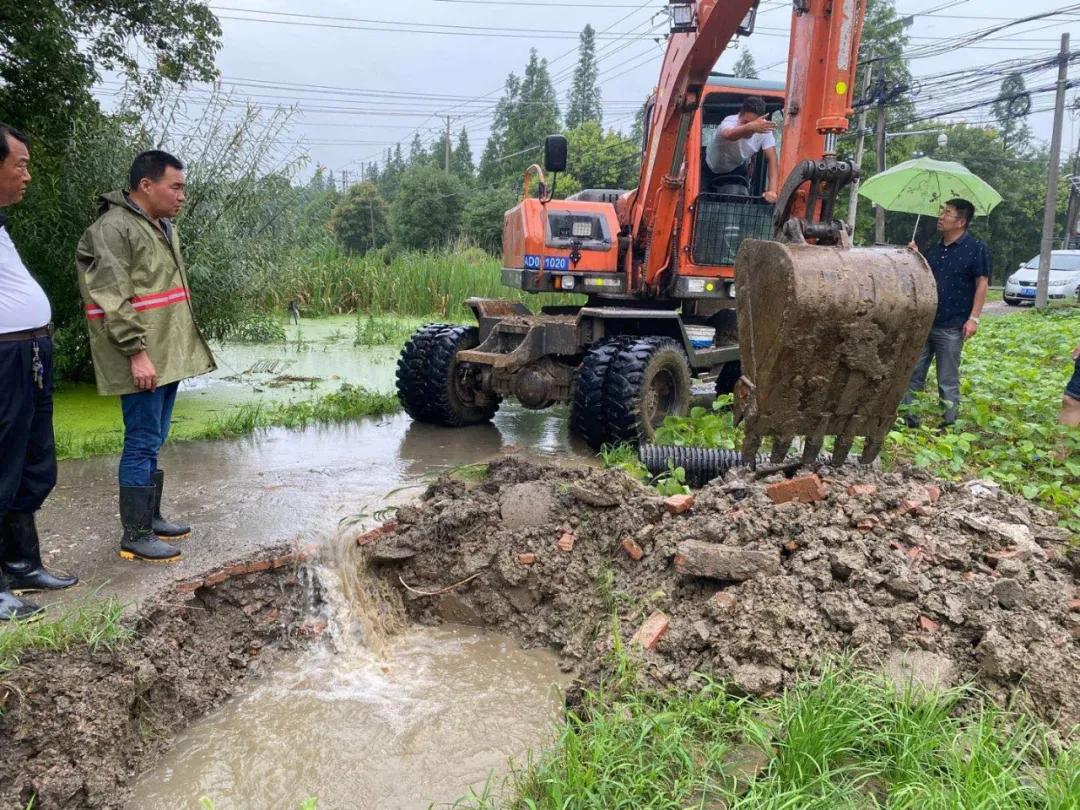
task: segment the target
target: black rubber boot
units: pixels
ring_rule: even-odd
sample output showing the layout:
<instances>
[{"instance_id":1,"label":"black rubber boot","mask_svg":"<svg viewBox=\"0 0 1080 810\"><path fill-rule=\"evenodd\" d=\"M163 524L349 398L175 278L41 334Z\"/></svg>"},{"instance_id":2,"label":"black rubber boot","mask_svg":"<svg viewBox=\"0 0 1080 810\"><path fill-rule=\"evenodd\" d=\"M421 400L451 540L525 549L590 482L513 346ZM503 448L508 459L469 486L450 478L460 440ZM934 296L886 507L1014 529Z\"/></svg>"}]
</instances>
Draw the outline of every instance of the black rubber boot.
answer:
<instances>
[{"instance_id":1,"label":"black rubber boot","mask_svg":"<svg viewBox=\"0 0 1080 810\"><path fill-rule=\"evenodd\" d=\"M123 535L121 542L120 556L125 559L153 562L172 562L179 561L181 557L180 550L158 538L152 530L155 498L157 490L156 486L140 487L132 487L120 486L119 491L119 504Z\"/></svg>"},{"instance_id":2,"label":"black rubber boot","mask_svg":"<svg viewBox=\"0 0 1080 810\"><path fill-rule=\"evenodd\" d=\"M164 483L164 471L158 469L153 472L153 483L156 490L154 503L153 524L153 531L159 538L169 541L185 539L190 535L191 527L187 525L175 523L164 518L161 514L161 505Z\"/></svg>"},{"instance_id":3,"label":"black rubber boot","mask_svg":"<svg viewBox=\"0 0 1080 810\"><path fill-rule=\"evenodd\" d=\"M2 569L0 567L0 622L21 621L32 620L40 617L44 609L38 606L24 601L12 593Z\"/></svg>"},{"instance_id":4,"label":"black rubber boot","mask_svg":"<svg viewBox=\"0 0 1080 810\"><path fill-rule=\"evenodd\" d=\"M3 517L4 551L3 559L0 563L11 590L15 592L58 590L69 588L78 583L78 577L51 573L43 566L40 551L40 544L33 513L9 512Z\"/></svg>"}]
</instances>

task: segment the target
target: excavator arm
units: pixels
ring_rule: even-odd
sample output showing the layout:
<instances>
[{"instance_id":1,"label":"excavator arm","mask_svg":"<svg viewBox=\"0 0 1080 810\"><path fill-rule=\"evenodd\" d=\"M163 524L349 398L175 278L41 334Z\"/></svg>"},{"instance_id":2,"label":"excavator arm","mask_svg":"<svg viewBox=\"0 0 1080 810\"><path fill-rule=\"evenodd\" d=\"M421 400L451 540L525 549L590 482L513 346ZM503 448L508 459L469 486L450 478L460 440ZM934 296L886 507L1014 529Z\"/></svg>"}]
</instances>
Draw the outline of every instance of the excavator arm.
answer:
<instances>
[{"instance_id":1,"label":"excavator arm","mask_svg":"<svg viewBox=\"0 0 1080 810\"><path fill-rule=\"evenodd\" d=\"M754 0L698 0L693 4L696 31L670 35L661 71L630 222L635 249L629 256L631 276L653 289L669 265L685 179L685 151L691 123L710 72L755 4ZM795 0L792 15L786 102L780 157L780 177L801 177L778 208L788 217L805 215L807 195L804 162L818 160L835 151L836 137L847 130L858 49L866 0Z\"/></svg>"},{"instance_id":2,"label":"excavator arm","mask_svg":"<svg viewBox=\"0 0 1080 810\"><path fill-rule=\"evenodd\" d=\"M784 459L794 438L804 437L804 462L818 457L827 436L834 436L833 461L843 462L856 438L865 438L861 459L868 463L879 453L933 319L937 300L934 281L922 257L899 247L851 248L849 233L834 211L839 191L857 176L857 167L836 157L837 138L847 130L866 0L793 0L785 109L780 157L781 190L774 210L773 240L743 239L735 264L735 286L742 376L735 388L735 416L744 426L743 456L753 460L764 437L771 437L773 460ZM687 138L708 74L754 4L748 0L697 0L692 3L696 31L672 34L668 43L643 158L639 186L628 210L633 244L624 261L632 286L654 294L661 292L664 273L671 271L684 194Z\"/></svg>"}]
</instances>

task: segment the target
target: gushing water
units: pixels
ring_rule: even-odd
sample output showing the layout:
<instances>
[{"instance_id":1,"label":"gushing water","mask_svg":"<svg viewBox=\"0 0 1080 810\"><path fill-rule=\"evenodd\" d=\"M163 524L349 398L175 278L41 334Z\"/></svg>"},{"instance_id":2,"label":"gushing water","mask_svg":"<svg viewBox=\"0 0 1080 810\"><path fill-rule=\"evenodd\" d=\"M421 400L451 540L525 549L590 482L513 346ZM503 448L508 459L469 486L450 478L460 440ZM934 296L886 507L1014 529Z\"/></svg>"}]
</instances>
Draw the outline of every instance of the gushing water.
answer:
<instances>
[{"instance_id":1,"label":"gushing water","mask_svg":"<svg viewBox=\"0 0 1080 810\"><path fill-rule=\"evenodd\" d=\"M498 788L509 772L510 759L520 763L553 739L565 677L559 671L555 654L544 650L520 650L509 638L461 626L402 630L399 616L378 598L376 585L359 573L354 548L345 538L328 546L320 564L304 581L313 607L328 620L326 644L281 668L212 715L185 730L161 763L139 781L129 807L162 810L196 808L199 797L209 796L217 810L296 809L306 797L317 796L320 810L442 807L473 790L481 792L487 781Z\"/></svg>"}]
</instances>

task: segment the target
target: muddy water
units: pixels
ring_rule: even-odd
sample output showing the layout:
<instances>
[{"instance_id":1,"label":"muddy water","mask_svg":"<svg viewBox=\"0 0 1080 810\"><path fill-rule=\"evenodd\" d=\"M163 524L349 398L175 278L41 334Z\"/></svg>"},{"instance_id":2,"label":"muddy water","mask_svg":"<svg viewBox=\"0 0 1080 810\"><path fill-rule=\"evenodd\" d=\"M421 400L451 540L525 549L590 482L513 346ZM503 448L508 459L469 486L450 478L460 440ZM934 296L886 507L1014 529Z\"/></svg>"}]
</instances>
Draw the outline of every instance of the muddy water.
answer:
<instances>
[{"instance_id":1,"label":"muddy water","mask_svg":"<svg viewBox=\"0 0 1080 810\"><path fill-rule=\"evenodd\" d=\"M460 626L411 631L390 641L381 657L361 649L351 654L317 653L278 672L251 692L226 704L220 711L188 728L159 766L141 780L128 807L132 810L189 810L205 794L218 810L296 809L307 796L317 796L320 810L414 808L452 802L472 789L480 793L488 779L498 788L512 758L520 762L552 739L561 699L559 684L564 683L553 652L517 649L509 639Z\"/></svg>"}]
</instances>

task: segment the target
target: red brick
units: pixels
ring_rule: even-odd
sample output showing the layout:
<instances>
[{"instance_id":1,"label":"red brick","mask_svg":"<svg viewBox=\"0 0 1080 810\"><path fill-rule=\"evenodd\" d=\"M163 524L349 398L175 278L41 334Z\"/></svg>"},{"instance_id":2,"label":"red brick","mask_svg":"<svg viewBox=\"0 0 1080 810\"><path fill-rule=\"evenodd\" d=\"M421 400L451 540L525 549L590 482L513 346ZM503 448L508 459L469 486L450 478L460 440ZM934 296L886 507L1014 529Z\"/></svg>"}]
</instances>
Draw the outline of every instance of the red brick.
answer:
<instances>
[{"instance_id":1,"label":"red brick","mask_svg":"<svg viewBox=\"0 0 1080 810\"><path fill-rule=\"evenodd\" d=\"M279 618L280 612L277 608L271 608L264 614L263 618L264 622L269 623L275 622Z\"/></svg>"},{"instance_id":2,"label":"red brick","mask_svg":"<svg viewBox=\"0 0 1080 810\"><path fill-rule=\"evenodd\" d=\"M785 542L784 547L788 552L793 553L798 550L799 546L797 542L793 540Z\"/></svg>"},{"instance_id":3,"label":"red brick","mask_svg":"<svg viewBox=\"0 0 1080 810\"><path fill-rule=\"evenodd\" d=\"M870 516L857 521L856 528L865 532L870 531L878 525L878 520Z\"/></svg>"},{"instance_id":4,"label":"red brick","mask_svg":"<svg viewBox=\"0 0 1080 810\"><path fill-rule=\"evenodd\" d=\"M529 552L517 554L517 561L520 565L527 566L532 566L536 561L536 554Z\"/></svg>"},{"instance_id":5,"label":"red brick","mask_svg":"<svg viewBox=\"0 0 1080 810\"><path fill-rule=\"evenodd\" d=\"M644 553L640 546L630 537L624 537L621 542L621 547L630 558L635 561L642 559Z\"/></svg>"},{"instance_id":6,"label":"red brick","mask_svg":"<svg viewBox=\"0 0 1080 810\"><path fill-rule=\"evenodd\" d=\"M871 497L877 494L878 490L877 486L873 484L852 484L847 487L847 494L854 497Z\"/></svg>"},{"instance_id":7,"label":"red brick","mask_svg":"<svg viewBox=\"0 0 1080 810\"><path fill-rule=\"evenodd\" d=\"M940 624L927 616L920 615L918 621L919 626L921 630L932 633L938 631L940 628Z\"/></svg>"},{"instance_id":8,"label":"red brick","mask_svg":"<svg viewBox=\"0 0 1080 810\"><path fill-rule=\"evenodd\" d=\"M203 582L200 578L196 580L189 580L176 583L175 588L176 592L183 594L188 593L192 593L203 586Z\"/></svg>"},{"instance_id":9,"label":"red brick","mask_svg":"<svg viewBox=\"0 0 1080 810\"><path fill-rule=\"evenodd\" d=\"M659 642L666 633L669 627L669 621L667 616L661 612L654 612L639 628L632 637L631 642L636 643L648 650L654 650Z\"/></svg>"},{"instance_id":10,"label":"red brick","mask_svg":"<svg viewBox=\"0 0 1080 810\"><path fill-rule=\"evenodd\" d=\"M976 575L974 571L966 571L963 576L964 581L970 582L975 579Z\"/></svg>"},{"instance_id":11,"label":"red brick","mask_svg":"<svg viewBox=\"0 0 1080 810\"><path fill-rule=\"evenodd\" d=\"M269 570L271 566L271 560L267 559L255 561L248 564L246 573L256 573Z\"/></svg>"},{"instance_id":12,"label":"red brick","mask_svg":"<svg viewBox=\"0 0 1080 810\"><path fill-rule=\"evenodd\" d=\"M275 569L297 563L297 558L295 554L286 554L273 559L270 566Z\"/></svg>"},{"instance_id":13,"label":"red brick","mask_svg":"<svg viewBox=\"0 0 1080 810\"><path fill-rule=\"evenodd\" d=\"M666 510L672 514L680 514L686 512L694 506L694 496L687 494L671 495L665 499L664 505Z\"/></svg>"},{"instance_id":14,"label":"red brick","mask_svg":"<svg viewBox=\"0 0 1080 810\"><path fill-rule=\"evenodd\" d=\"M556 543L559 550L565 553L570 553L573 549L577 537L572 532L564 532Z\"/></svg>"},{"instance_id":15,"label":"red brick","mask_svg":"<svg viewBox=\"0 0 1080 810\"><path fill-rule=\"evenodd\" d=\"M225 570L229 578L248 574L248 565L245 563L237 563L225 569Z\"/></svg>"},{"instance_id":16,"label":"red brick","mask_svg":"<svg viewBox=\"0 0 1080 810\"><path fill-rule=\"evenodd\" d=\"M941 496L941 489L937 484L926 485L926 491L928 499L931 504L936 504L939 500Z\"/></svg>"},{"instance_id":17,"label":"red brick","mask_svg":"<svg viewBox=\"0 0 1080 810\"><path fill-rule=\"evenodd\" d=\"M306 621L299 629L300 633L307 636L316 638L322 635L327 627L327 622L324 618Z\"/></svg>"},{"instance_id":18,"label":"red brick","mask_svg":"<svg viewBox=\"0 0 1080 810\"><path fill-rule=\"evenodd\" d=\"M716 607L726 611L733 610L736 604L736 597L731 594L721 591L710 597L709 602Z\"/></svg>"},{"instance_id":19,"label":"red brick","mask_svg":"<svg viewBox=\"0 0 1080 810\"><path fill-rule=\"evenodd\" d=\"M318 545L313 542L307 544L296 553L299 561L304 562L312 560L316 558L318 554Z\"/></svg>"},{"instance_id":20,"label":"red brick","mask_svg":"<svg viewBox=\"0 0 1080 810\"><path fill-rule=\"evenodd\" d=\"M766 494L776 504L791 502L812 503L825 499L828 494L828 488L815 473L775 483L767 487Z\"/></svg>"},{"instance_id":21,"label":"red brick","mask_svg":"<svg viewBox=\"0 0 1080 810\"><path fill-rule=\"evenodd\" d=\"M932 514L923 501L911 499L905 499L900 502L898 509L899 514L904 515L913 514L923 516Z\"/></svg>"},{"instance_id":22,"label":"red brick","mask_svg":"<svg viewBox=\"0 0 1080 810\"><path fill-rule=\"evenodd\" d=\"M1070 601L1067 606L1069 611L1080 611L1080 596Z\"/></svg>"},{"instance_id":23,"label":"red brick","mask_svg":"<svg viewBox=\"0 0 1080 810\"><path fill-rule=\"evenodd\" d=\"M203 580L203 584L207 587L212 587L222 583L228 579L228 573L224 570L219 570L209 575Z\"/></svg>"}]
</instances>

